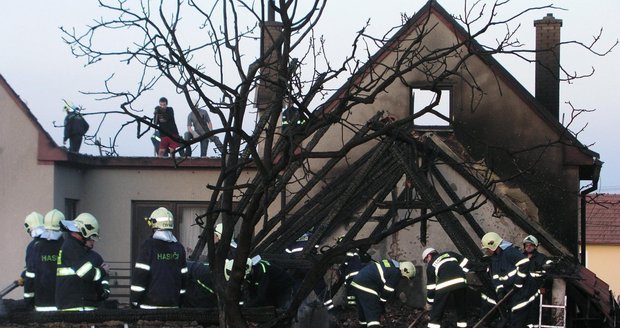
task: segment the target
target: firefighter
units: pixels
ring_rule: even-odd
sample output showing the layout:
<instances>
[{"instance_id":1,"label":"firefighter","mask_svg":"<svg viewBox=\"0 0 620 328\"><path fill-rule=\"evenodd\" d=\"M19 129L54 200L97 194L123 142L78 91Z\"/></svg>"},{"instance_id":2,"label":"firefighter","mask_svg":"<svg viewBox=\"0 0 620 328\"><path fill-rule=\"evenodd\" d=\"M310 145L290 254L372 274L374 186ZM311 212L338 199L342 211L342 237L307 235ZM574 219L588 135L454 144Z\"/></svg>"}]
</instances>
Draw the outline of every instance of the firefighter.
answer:
<instances>
[{"instance_id":1,"label":"firefighter","mask_svg":"<svg viewBox=\"0 0 620 328\"><path fill-rule=\"evenodd\" d=\"M216 247L222 237L223 225L222 223L217 223L214 229L214 244ZM233 260L236 254L237 246L238 246L234 238L230 242L229 246L229 250L227 255L227 259L229 260Z\"/></svg>"},{"instance_id":2,"label":"firefighter","mask_svg":"<svg viewBox=\"0 0 620 328\"><path fill-rule=\"evenodd\" d=\"M439 253L433 248L426 248L422 254L423 261L427 266L426 270L427 278L427 303L432 306L428 326L430 328L440 328L444 312L448 308L452 308L456 311L457 317L456 327L467 327L466 316L466 299L467 285L465 275L469 270L467 266L468 260L459 254L452 252L447 252Z\"/></svg>"},{"instance_id":3,"label":"firefighter","mask_svg":"<svg viewBox=\"0 0 620 328\"><path fill-rule=\"evenodd\" d=\"M509 327L522 328L528 325L528 311L527 307L535 300L538 295L538 290L528 275L529 259L523 255L521 251L511 243L502 239L496 232L489 232L482 237L481 246L486 256L490 257L489 272L498 299L494 299L487 295L483 295L483 299L492 305L503 298L511 290L515 290L507 301L510 308L509 323Z\"/></svg>"},{"instance_id":4,"label":"firefighter","mask_svg":"<svg viewBox=\"0 0 620 328\"><path fill-rule=\"evenodd\" d=\"M287 309L292 299L293 291L293 279L289 273L284 269L265 260L258 260L253 264L249 273L246 277L248 289L248 299L245 303L248 307L273 306L279 309Z\"/></svg>"},{"instance_id":5,"label":"firefighter","mask_svg":"<svg viewBox=\"0 0 620 328\"><path fill-rule=\"evenodd\" d=\"M284 106L285 107L282 112L282 134L291 134L292 130L296 128L304 125L307 121L306 117L302 110L296 107L290 99L286 98Z\"/></svg>"},{"instance_id":6,"label":"firefighter","mask_svg":"<svg viewBox=\"0 0 620 328\"><path fill-rule=\"evenodd\" d=\"M285 250L286 253L293 258L299 258L299 256L308 243L311 233L306 232L294 242L288 246ZM293 280L293 290L296 291L298 290L306 275L307 270L302 268L293 268L288 270ZM325 283L324 279L320 278L314 286L313 290L317 298L323 302L325 295L327 287ZM311 251L311 254L317 254L319 246L315 244ZM328 304L325 305L328 307Z\"/></svg>"},{"instance_id":7,"label":"firefighter","mask_svg":"<svg viewBox=\"0 0 620 328\"><path fill-rule=\"evenodd\" d=\"M533 283L543 297L549 294L545 293L550 289L552 281L546 278L546 273L545 268L551 265L552 261L545 255L541 253L537 249L539 245L538 239L534 235L530 235L524 238L523 243L524 255L530 259L528 271ZM534 304L529 307L529 322L537 322L539 315L539 307Z\"/></svg>"},{"instance_id":8,"label":"firefighter","mask_svg":"<svg viewBox=\"0 0 620 328\"><path fill-rule=\"evenodd\" d=\"M17 282L19 285L24 287L24 299L28 305L33 305L34 291L29 287L24 286L25 282L35 274L28 271L28 264L31 260L33 255L33 250L40 240L40 235L44 232L43 215L37 212L33 212L26 216L24 223L24 227L26 232L32 239L27 246L25 254L25 268L22 272Z\"/></svg>"},{"instance_id":9,"label":"firefighter","mask_svg":"<svg viewBox=\"0 0 620 328\"><path fill-rule=\"evenodd\" d=\"M224 276L226 281L230 281L230 276L232 273L234 263L234 259L226 259L225 261L224 272ZM245 265L243 282L247 282L247 279L252 270L252 266L253 264L252 260L248 258ZM239 301L239 305L243 305L245 304L243 300ZM246 287L243 285L242 283L242 287Z\"/></svg>"},{"instance_id":10,"label":"firefighter","mask_svg":"<svg viewBox=\"0 0 620 328\"><path fill-rule=\"evenodd\" d=\"M376 327L380 326L380 318L385 310L385 304L388 298L394 291L401 277L410 279L414 277L416 273L416 269L412 262L398 262L394 260L385 259L378 262L372 262L366 265L353 279L351 285L354 289L353 291L356 297L359 321L362 326L372 327Z\"/></svg>"},{"instance_id":11,"label":"firefighter","mask_svg":"<svg viewBox=\"0 0 620 328\"><path fill-rule=\"evenodd\" d=\"M131 307L145 309L170 308L178 308L182 303L182 298L186 292L187 276L188 272L185 249L177 240L173 234L174 222L172 213L164 207L160 207L152 212L149 218L145 218L146 222L153 231L152 237L144 241L140 248L133 270L130 292Z\"/></svg>"},{"instance_id":12,"label":"firefighter","mask_svg":"<svg viewBox=\"0 0 620 328\"><path fill-rule=\"evenodd\" d=\"M56 307L63 311L89 311L97 309L104 300L108 298L110 291L108 279L108 267L98 253L93 250L95 239L99 239L99 225L95 217L88 213L82 213L73 220L62 220L61 224L68 232L64 237L63 243L57 259L57 270L55 298Z\"/></svg>"},{"instance_id":13,"label":"firefighter","mask_svg":"<svg viewBox=\"0 0 620 328\"><path fill-rule=\"evenodd\" d=\"M347 251L345 261L340 266L338 270L338 276L344 279L345 292L346 296L346 305L356 307L356 302L351 283L353 279L359 272L362 268L372 260L369 254L365 251L361 251L357 248ZM329 309L334 307L332 298L323 304ZM340 244L344 238L344 236L342 236L337 239L337 244ZM338 291L333 291L334 295Z\"/></svg>"},{"instance_id":14,"label":"firefighter","mask_svg":"<svg viewBox=\"0 0 620 328\"><path fill-rule=\"evenodd\" d=\"M187 261L188 274L187 281L187 287L185 296L183 298L183 306L191 308L208 308L217 306L217 297L215 293L211 271L208 263L196 261Z\"/></svg>"},{"instance_id":15,"label":"firefighter","mask_svg":"<svg viewBox=\"0 0 620 328\"><path fill-rule=\"evenodd\" d=\"M43 220L45 230L41 235L40 241L33 247L30 259L27 264L27 270L24 288L25 293L33 297L28 300L32 301L36 311L42 312L47 311L56 311L55 301L55 297L57 266L58 255L63 243L62 234L60 230L60 222L65 219L64 214L54 208L46 214Z\"/></svg>"}]
</instances>

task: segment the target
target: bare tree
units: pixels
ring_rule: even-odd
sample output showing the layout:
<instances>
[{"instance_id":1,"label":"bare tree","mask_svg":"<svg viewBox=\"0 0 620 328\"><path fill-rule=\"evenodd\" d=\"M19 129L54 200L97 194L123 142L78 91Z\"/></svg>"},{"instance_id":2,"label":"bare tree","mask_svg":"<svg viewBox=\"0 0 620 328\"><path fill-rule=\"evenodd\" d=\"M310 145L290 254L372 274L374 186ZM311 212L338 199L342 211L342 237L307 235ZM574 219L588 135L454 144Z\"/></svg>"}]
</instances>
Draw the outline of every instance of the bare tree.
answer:
<instances>
[{"instance_id":1,"label":"bare tree","mask_svg":"<svg viewBox=\"0 0 620 328\"><path fill-rule=\"evenodd\" d=\"M337 66L330 62L321 38L313 33L327 5L327 0L221 1L130 2L99 0L100 7L113 18L97 20L82 33L63 28L65 39L75 54L93 64L106 57L115 57L142 70L135 92L115 91L106 80L105 90L93 93L108 99L120 99L122 111L137 125L138 137L144 133L143 126L156 128L153 122L132 105L145 93L164 81L172 84L183 94L195 114L193 100L196 96L223 125L191 142L217 135L222 136L225 149L218 182L208 187L212 190L208 211L196 221L205 229L191 257L195 259L208 247L211 266L215 272L217 293L220 300L220 321L223 326L244 327L246 323L241 314L239 304L245 259L257 253L276 261L286 246L308 230L313 232L309 245L325 242L334 228L343 221L356 220L342 242L321 254L313 254L310 246L303 250L301 263L309 267L308 275L289 310L277 319L288 321L317 280L352 247L368 248L391 234L414 224L436 219L447 229L457 234L465 231L455 220L453 212L465 215L485 203L498 179L488 174L477 192L465 197L452 196L452 203L444 203L429 182L429 176L440 179L433 157L427 154L433 142L412 135L413 121L420 116L435 115L450 123L451 119L435 109L442 96L442 86L454 78L463 81L473 96L467 110L475 111L485 92L468 66L470 57L505 53L526 58L533 49L526 49L515 39L513 22L528 12L556 8L550 5L526 9L503 20L497 15L508 1L497 2L488 7L475 2L463 15L456 17L467 33L467 37L430 50L425 40L438 26L428 15L412 24L410 18L403 15L401 24L382 37L367 36L365 26L357 34L349 55ZM380 110L362 121L354 117L353 107L374 103L396 81L408 84L410 74L422 74L426 80L426 88L437 96L419 112L398 117ZM285 103L298 110L305 121L283 132L279 120ZM224 281L223 267L236 226L238 230L235 266L229 282ZM113 48L101 47L96 41L99 35L119 33L133 37ZM426 210L403 219L394 219L399 206L415 202L424 202ZM476 39L498 26L505 29L495 45L480 45ZM336 148L320 147L330 130L339 129L343 138ZM372 50L390 46L396 57L388 63L370 55ZM476 243L470 238L454 242L465 255L475 257ZM464 175L474 175L478 167L475 162L451 162ZM253 131L244 130L243 125L252 107L259 109ZM356 235L372 217L380 222L369 236L361 237ZM219 218L223 223L222 239L215 249L213 242L213 227ZM252 181L242 181L241 173L249 167L257 172ZM412 27L416 31L399 39L393 32ZM569 74L563 69L563 81L578 78L591 74ZM343 78L349 78L342 88L335 90L330 87ZM598 37L593 44L578 45L599 56L594 47ZM511 152L512 156L536 150L529 148ZM544 148L564 141L560 138L538 147ZM366 149L364 156L351 156L352 151ZM479 235L483 232L471 218L470 222ZM379 207L385 209L379 219L376 214ZM439 181L445 191L450 189L446 182ZM191 32L200 34L201 38L190 38Z\"/></svg>"}]
</instances>

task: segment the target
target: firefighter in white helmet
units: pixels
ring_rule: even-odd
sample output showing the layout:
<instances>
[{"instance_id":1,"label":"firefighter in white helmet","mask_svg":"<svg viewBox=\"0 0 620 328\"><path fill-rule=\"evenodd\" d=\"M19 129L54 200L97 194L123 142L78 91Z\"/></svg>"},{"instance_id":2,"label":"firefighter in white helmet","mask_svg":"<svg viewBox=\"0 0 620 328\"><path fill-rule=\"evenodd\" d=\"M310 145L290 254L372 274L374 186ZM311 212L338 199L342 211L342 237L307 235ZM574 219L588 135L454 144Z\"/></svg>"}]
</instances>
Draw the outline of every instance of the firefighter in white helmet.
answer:
<instances>
[{"instance_id":1,"label":"firefighter in white helmet","mask_svg":"<svg viewBox=\"0 0 620 328\"><path fill-rule=\"evenodd\" d=\"M523 254L529 258L530 262L528 270L531 278L534 282L540 293L545 299L550 300L547 291L551 289L552 284L552 280L546 277L546 268L552 264L552 262L546 255L539 252L538 250L539 242L537 238L533 235L529 235L523 239ZM539 308L538 306L531 306L529 316L538 320Z\"/></svg>"},{"instance_id":2,"label":"firefighter in white helmet","mask_svg":"<svg viewBox=\"0 0 620 328\"><path fill-rule=\"evenodd\" d=\"M151 213L150 217L144 219L153 231L152 237L144 241L140 248L133 271L132 277L130 297L131 306L146 309L169 308L178 308L182 303L182 298L186 291L188 269L186 263L186 255L184 246L178 242L172 232L174 225L174 219L172 213L164 207L160 207Z\"/></svg>"},{"instance_id":3,"label":"firefighter in white helmet","mask_svg":"<svg viewBox=\"0 0 620 328\"><path fill-rule=\"evenodd\" d=\"M43 223L45 230L41 235L40 239L36 245L32 248L32 255L27 265L26 277L24 287L25 300L32 300L32 305L34 305L36 311L53 311L57 310L55 303L55 293L58 255L63 243L62 232L60 229L60 222L65 219L64 214L55 208L47 213L43 219Z\"/></svg>"},{"instance_id":4,"label":"firefighter in white helmet","mask_svg":"<svg viewBox=\"0 0 620 328\"><path fill-rule=\"evenodd\" d=\"M359 319L359 323L364 326L371 327L376 327L380 326L380 318L384 310L384 306L390 296L391 296L402 277L409 279L413 278L416 273L416 269L412 262L407 261L403 262L399 262L389 259L385 259L377 262L371 262L364 267L353 279L351 286L356 297Z\"/></svg>"},{"instance_id":5,"label":"firefighter in white helmet","mask_svg":"<svg viewBox=\"0 0 620 328\"><path fill-rule=\"evenodd\" d=\"M512 290L514 291L507 301L510 308L509 323L509 327L517 327L521 328L534 323L528 316L529 306L536 306L535 302L538 293L528 272L529 260L522 252L511 243L505 240L498 234L494 232L489 232L482 237L481 242L481 247L485 254L490 257L489 273L496 293L495 297L482 294L482 296L489 308L495 304Z\"/></svg>"},{"instance_id":6,"label":"firefighter in white helmet","mask_svg":"<svg viewBox=\"0 0 620 328\"><path fill-rule=\"evenodd\" d=\"M28 263L33 259L33 250L40 240L40 235L44 232L43 215L37 212L32 212L26 216L24 223L24 228L26 232L32 239L27 246L25 254L25 270L21 274L17 282L20 286L24 286L24 299L28 305L32 305L34 294L31 286L25 286L25 283L33 273L27 271Z\"/></svg>"},{"instance_id":7,"label":"firefighter in white helmet","mask_svg":"<svg viewBox=\"0 0 620 328\"><path fill-rule=\"evenodd\" d=\"M99 225L97 220L91 213L82 213L73 220L61 220L61 225L68 232L65 236L57 261L57 270L55 298L56 306L59 310L68 311L88 311L97 309L110 294L110 289L108 279L108 267L98 253L93 250L95 239L99 239Z\"/></svg>"},{"instance_id":8,"label":"firefighter in white helmet","mask_svg":"<svg viewBox=\"0 0 620 328\"><path fill-rule=\"evenodd\" d=\"M214 246L218 244L222 237L223 229L223 224L218 222L214 228ZM230 260L234 259L236 253L237 245L237 244L234 238L231 241L229 245L229 250L227 255L227 259Z\"/></svg>"},{"instance_id":9,"label":"firefighter in white helmet","mask_svg":"<svg viewBox=\"0 0 620 328\"><path fill-rule=\"evenodd\" d=\"M423 261L427 266L426 270L427 278L427 303L432 306L428 326L430 328L440 328L444 313L446 309L453 308L457 315L456 327L466 327L467 323L466 319L467 315L466 301L467 285L465 275L469 270L468 266L469 261L458 253L452 252L447 252L439 253L433 248L429 247L424 250L422 254Z\"/></svg>"}]
</instances>

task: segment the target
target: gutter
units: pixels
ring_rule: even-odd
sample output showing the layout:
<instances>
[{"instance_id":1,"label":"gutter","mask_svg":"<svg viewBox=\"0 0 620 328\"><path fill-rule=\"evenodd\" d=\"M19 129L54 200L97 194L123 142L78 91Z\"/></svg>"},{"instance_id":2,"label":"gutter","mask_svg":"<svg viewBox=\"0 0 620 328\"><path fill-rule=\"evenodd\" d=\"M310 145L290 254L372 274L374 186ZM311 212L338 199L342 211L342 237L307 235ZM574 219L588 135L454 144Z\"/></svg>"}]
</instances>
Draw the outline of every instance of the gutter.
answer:
<instances>
[{"instance_id":1,"label":"gutter","mask_svg":"<svg viewBox=\"0 0 620 328\"><path fill-rule=\"evenodd\" d=\"M586 267L586 196L590 193L598 188L598 184L602 163L599 159L595 158L593 165L592 182L592 186L580 192L580 209L581 223L580 221L581 229L581 237L580 235L581 243L580 262L582 266Z\"/></svg>"}]
</instances>

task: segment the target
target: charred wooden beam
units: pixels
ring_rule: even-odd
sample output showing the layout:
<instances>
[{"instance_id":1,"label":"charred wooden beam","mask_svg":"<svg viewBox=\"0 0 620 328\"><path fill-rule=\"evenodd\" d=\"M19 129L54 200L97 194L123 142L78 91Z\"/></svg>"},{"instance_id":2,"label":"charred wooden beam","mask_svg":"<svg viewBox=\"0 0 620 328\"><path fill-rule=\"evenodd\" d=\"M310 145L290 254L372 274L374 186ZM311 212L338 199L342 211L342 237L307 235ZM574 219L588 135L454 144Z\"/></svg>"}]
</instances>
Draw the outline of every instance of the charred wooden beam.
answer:
<instances>
[{"instance_id":1,"label":"charred wooden beam","mask_svg":"<svg viewBox=\"0 0 620 328\"><path fill-rule=\"evenodd\" d=\"M486 197L496 206L506 214L510 219L527 233L539 235L539 241L543 243L544 247L554 256L567 256L572 257L572 253L567 249L555 238L549 233L537 222L529 218L515 207L511 206L491 190L491 186L482 182L473 174L469 171L464 163L458 161L450 155L451 151L442 147L434 140L434 136L431 135L424 138L423 143L428 147L434 150L439 158L457 172Z\"/></svg>"},{"instance_id":2,"label":"charred wooden beam","mask_svg":"<svg viewBox=\"0 0 620 328\"><path fill-rule=\"evenodd\" d=\"M426 204L425 202L416 200L412 200L404 199L406 200L396 202L392 201L385 201L378 204L378 208L383 209L387 209L391 208L395 206L399 209L425 209L427 205Z\"/></svg>"},{"instance_id":3,"label":"charred wooden beam","mask_svg":"<svg viewBox=\"0 0 620 328\"><path fill-rule=\"evenodd\" d=\"M460 197L453 190L448 182L435 165L431 165L431 171L435 179L437 180L444 191L446 193L453 203L455 203L460 214L462 215L472 228L479 238L482 238L485 233L471 213L461 201Z\"/></svg>"}]
</instances>

